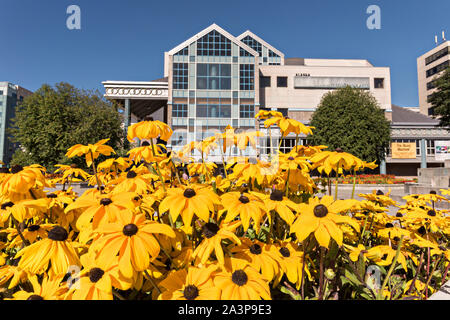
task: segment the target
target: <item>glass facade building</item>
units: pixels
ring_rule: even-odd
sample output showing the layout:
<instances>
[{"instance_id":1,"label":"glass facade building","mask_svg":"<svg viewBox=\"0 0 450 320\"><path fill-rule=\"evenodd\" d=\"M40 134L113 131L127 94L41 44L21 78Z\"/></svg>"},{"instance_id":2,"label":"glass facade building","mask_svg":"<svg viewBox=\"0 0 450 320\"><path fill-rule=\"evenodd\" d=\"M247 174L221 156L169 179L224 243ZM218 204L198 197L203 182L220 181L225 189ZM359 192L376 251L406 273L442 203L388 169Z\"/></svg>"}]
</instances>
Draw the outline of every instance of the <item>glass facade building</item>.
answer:
<instances>
[{"instance_id":1,"label":"glass facade building","mask_svg":"<svg viewBox=\"0 0 450 320\"><path fill-rule=\"evenodd\" d=\"M15 117L15 106L22 101L26 96L31 94L31 92L9 82L0 82L0 160L9 165L13 154L18 146L10 141L11 136L8 132L8 130L11 126L11 119Z\"/></svg>"}]
</instances>

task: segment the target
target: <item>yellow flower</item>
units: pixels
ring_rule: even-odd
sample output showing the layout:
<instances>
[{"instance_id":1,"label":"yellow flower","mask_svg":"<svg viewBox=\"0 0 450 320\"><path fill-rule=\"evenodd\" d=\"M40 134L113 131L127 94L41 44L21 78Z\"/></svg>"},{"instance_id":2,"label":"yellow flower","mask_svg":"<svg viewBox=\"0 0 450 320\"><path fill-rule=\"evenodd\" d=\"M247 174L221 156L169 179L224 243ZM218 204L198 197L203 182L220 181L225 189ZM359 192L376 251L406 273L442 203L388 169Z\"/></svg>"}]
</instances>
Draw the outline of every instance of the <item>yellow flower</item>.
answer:
<instances>
[{"instance_id":1,"label":"yellow flower","mask_svg":"<svg viewBox=\"0 0 450 320\"><path fill-rule=\"evenodd\" d=\"M153 120L150 116L143 121L139 122L128 127L127 139L131 142L136 138L142 140L146 140L155 139L159 137L164 141L168 141L171 136L173 132L171 128L166 124L158 120Z\"/></svg>"},{"instance_id":2,"label":"yellow flower","mask_svg":"<svg viewBox=\"0 0 450 320\"><path fill-rule=\"evenodd\" d=\"M302 134L308 135L312 135L312 129L316 129L314 127L306 126L302 123L296 120L288 118L289 117L274 117L269 119L264 122L264 126L267 128L275 124L278 125L282 133L282 137L286 137L289 133L293 133L297 135Z\"/></svg>"},{"instance_id":3,"label":"yellow flower","mask_svg":"<svg viewBox=\"0 0 450 320\"><path fill-rule=\"evenodd\" d=\"M100 264L104 264L108 265L108 260L119 255L119 269L121 274L126 278L132 278L134 271L145 271L149 266L150 262L158 257L160 250L160 246L154 236L155 233L160 234L164 234L170 237L175 237L175 233L169 226L145 219L145 215L138 215L134 216L130 211L122 211L116 222L107 224L99 227L96 232L102 236L93 242L90 249L98 250L96 258Z\"/></svg>"},{"instance_id":4,"label":"yellow flower","mask_svg":"<svg viewBox=\"0 0 450 320\"><path fill-rule=\"evenodd\" d=\"M280 271L274 285L275 287L275 283L279 283L284 273L290 282L296 285L297 290L300 288L302 276L304 253L299 250L299 246L292 241L285 241L274 245L271 252L275 260L279 263L280 267ZM308 268L305 262L305 271L309 278L312 278Z\"/></svg>"},{"instance_id":5,"label":"yellow flower","mask_svg":"<svg viewBox=\"0 0 450 320\"><path fill-rule=\"evenodd\" d=\"M159 210L161 214L168 211L174 223L181 214L184 225L190 225L194 214L205 222L209 222L210 213L215 211L215 205L219 205L220 203L218 195L216 194L207 187L199 187L195 185L190 185L186 186L181 186L178 188L171 188L167 190L167 197L159 204Z\"/></svg>"},{"instance_id":6,"label":"yellow flower","mask_svg":"<svg viewBox=\"0 0 450 320\"><path fill-rule=\"evenodd\" d=\"M233 253L233 257L237 259L242 259L249 262L249 263L255 270L260 271L263 277L267 281L272 281L279 272L279 266L277 262L273 257L271 252L272 250L272 244L266 244L257 240L251 240L247 238L242 238L242 244L234 247L231 249L231 253Z\"/></svg>"},{"instance_id":7,"label":"yellow flower","mask_svg":"<svg viewBox=\"0 0 450 320\"><path fill-rule=\"evenodd\" d=\"M238 192L229 192L221 195L221 202L223 206L227 213L224 222L228 223L233 220L239 215L242 222L243 227L245 232L250 226L250 220L252 219L255 230L258 232L260 227L261 221L263 217L267 212L264 203L260 198L253 194L247 193L242 194Z\"/></svg>"},{"instance_id":8,"label":"yellow flower","mask_svg":"<svg viewBox=\"0 0 450 320\"><path fill-rule=\"evenodd\" d=\"M247 261L241 259L227 258L225 260L225 266L222 271L214 274L214 285L221 290L221 300L258 300L262 299L267 300L271 299L269 286L266 280L263 279L262 275L255 270Z\"/></svg>"},{"instance_id":9,"label":"yellow flower","mask_svg":"<svg viewBox=\"0 0 450 320\"><path fill-rule=\"evenodd\" d=\"M201 268L193 267L188 267L190 268L171 272L160 284L166 290L157 298L160 300L218 300L220 297L220 289L214 286L212 279L212 273L216 270L216 266L210 265L211 266Z\"/></svg>"},{"instance_id":10,"label":"yellow flower","mask_svg":"<svg viewBox=\"0 0 450 320\"><path fill-rule=\"evenodd\" d=\"M295 219L295 215L294 213L298 206L299 205L285 197L282 191L274 189L270 195L264 195L262 198L268 211L273 211L277 213L290 227Z\"/></svg>"},{"instance_id":11,"label":"yellow flower","mask_svg":"<svg viewBox=\"0 0 450 320\"><path fill-rule=\"evenodd\" d=\"M46 271L50 266L49 275L57 275L66 274L68 271L70 266L80 265L78 255L69 239L68 240L69 235L67 231L60 226L56 226L48 232L48 237L34 243L29 246L24 248L17 253L14 258L21 258L18 265L19 268L33 274L40 274Z\"/></svg>"},{"instance_id":12,"label":"yellow flower","mask_svg":"<svg viewBox=\"0 0 450 320\"><path fill-rule=\"evenodd\" d=\"M205 264L213 251L214 251L219 264L224 265L224 255L222 247L222 240L227 239L231 240L233 242L240 244L241 242L238 237L234 234L235 230L241 225L241 221L236 221L227 224L223 222L219 227L216 223L209 222L203 225L202 230L202 234L204 238L200 244L196 248L192 255L193 259L198 257L201 264Z\"/></svg>"},{"instance_id":13,"label":"yellow flower","mask_svg":"<svg viewBox=\"0 0 450 320\"><path fill-rule=\"evenodd\" d=\"M339 148L334 151L324 151L314 154L309 160L314 164L313 168L317 168L320 173L324 172L328 175L330 175L331 171L340 172L342 169L349 170L353 169L358 170L363 167L363 161L356 157L348 153L344 152Z\"/></svg>"},{"instance_id":14,"label":"yellow flower","mask_svg":"<svg viewBox=\"0 0 450 320\"><path fill-rule=\"evenodd\" d=\"M300 214L292 225L291 232L296 234L298 241L302 241L309 236L313 232L316 239L321 246L328 248L331 237L336 241L340 247L343 243L343 232L337 225L341 223L346 223L350 225L358 231L359 231L359 225L350 217L337 214L338 213L346 210L345 206L349 203L344 203L338 200L333 202L333 198L330 196L325 196L321 199L315 198L309 199L308 205L304 204L300 204L298 210Z\"/></svg>"},{"instance_id":15,"label":"yellow flower","mask_svg":"<svg viewBox=\"0 0 450 320\"><path fill-rule=\"evenodd\" d=\"M91 166L93 160L97 159L100 155L104 155L108 156L116 152L109 146L104 144L110 140L108 139L104 139L99 141L94 144L83 145L79 144L73 146L69 148L66 154L67 157L70 158L77 156L81 156L85 155L87 167Z\"/></svg>"},{"instance_id":16,"label":"yellow flower","mask_svg":"<svg viewBox=\"0 0 450 320\"><path fill-rule=\"evenodd\" d=\"M61 294L67 289L61 286L62 279L64 275L54 276L50 277L46 275L43 279L40 285L36 275L34 275L29 278L33 288L33 292L29 292L22 290L15 293L12 300L61 300Z\"/></svg>"},{"instance_id":17,"label":"yellow flower","mask_svg":"<svg viewBox=\"0 0 450 320\"><path fill-rule=\"evenodd\" d=\"M123 211L128 210L133 210L135 206L132 200L136 195L135 193L127 192L117 194L99 194L101 193L84 195L71 204L66 207L65 212L67 213L73 210L82 209L83 211L79 217L76 224L78 229L81 230L92 222L92 227L95 229L103 224L116 221Z\"/></svg>"}]
</instances>

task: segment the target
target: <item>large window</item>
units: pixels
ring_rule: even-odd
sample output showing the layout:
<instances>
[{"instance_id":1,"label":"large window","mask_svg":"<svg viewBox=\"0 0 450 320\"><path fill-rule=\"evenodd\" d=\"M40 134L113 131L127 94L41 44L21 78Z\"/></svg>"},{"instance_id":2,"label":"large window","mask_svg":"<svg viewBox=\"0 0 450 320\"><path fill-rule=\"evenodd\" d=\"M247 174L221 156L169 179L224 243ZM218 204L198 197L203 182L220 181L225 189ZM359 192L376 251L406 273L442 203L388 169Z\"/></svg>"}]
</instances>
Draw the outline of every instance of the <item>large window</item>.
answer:
<instances>
[{"instance_id":1,"label":"large window","mask_svg":"<svg viewBox=\"0 0 450 320\"><path fill-rule=\"evenodd\" d=\"M444 70L450 66L450 60L448 60L426 71L426 76L429 77L434 75Z\"/></svg>"},{"instance_id":2,"label":"large window","mask_svg":"<svg viewBox=\"0 0 450 320\"><path fill-rule=\"evenodd\" d=\"M172 117L177 118L186 118L188 113L188 108L187 104L173 104L172 107Z\"/></svg>"},{"instance_id":3,"label":"large window","mask_svg":"<svg viewBox=\"0 0 450 320\"><path fill-rule=\"evenodd\" d=\"M197 89L203 89L226 90L231 90L231 64L197 64Z\"/></svg>"},{"instance_id":4,"label":"large window","mask_svg":"<svg viewBox=\"0 0 450 320\"><path fill-rule=\"evenodd\" d=\"M242 43L243 42L254 50L258 52L260 57L261 55L262 57L262 47L261 43L260 43L251 37L250 36L246 36L246 37L242 39Z\"/></svg>"},{"instance_id":5,"label":"large window","mask_svg":"<svg viewBox=\"0 0 450 320\"><path fill-rule=\"evenodd\" d=\"M198 104L196 108L196 116L199 118L231 118L231 105L227 104L222 104L221 105L220 100L215 99L213 100L217 103L213 103L209 101L206 103L202 104Z\"/></svg>"},{"instance_id":6,"label":"large window","mask_svg":"<svg viewBox=\"0 0 450 320\"><path fill-rule=\"evenodd\" d=\"M187 89L188 87L188 64L186 63L173 63L173 88L176 89Z\"/></svg>"},{"instance_id":7,"label":"large window","mask_svg":"<svg viewBox=\"0 0 450 320\"><path fill-rule=\"evenodd\" d=\"M209 33L201 38L197 40L197 55L202 56L231 56L231 41L224 36L218 33L215 29Z\"/></svg>"},{"instance_id":8,"label":"large window","mask_svg":"<svg viewBox=\"0 0 450 320\"><path fill-rule=\"evenodd\" d=\"M181 55L185 56L183 55L187 56L188 54L188 47L186 47L184 48L175 54L176 55Z\"/></svg>"},{"instance_id":9,"label":"large window","mask_svg":"<svg viewBox=\"0 0 450 320\"><path fill-rule=\"evenodd\" d=\"M283 153L287 153L291 151L295 145L296 141L295 138L283 138L280 147L280 151Z\"/></svg>"},{"instance_id":10,"label":"large window","mask_svg":"<svg viewBox=\"0 0 450 320\"><path fill-rule=\"evenodd\" d=\"M240 90L254 90L254 65L252 64L240 64Z\"/></svg>"},{"instance_id":11,"label":"large window","mask_svg":"<svg viewBox=\"0 0 450 320\"><path fill-rule=\"evenodd\" d=\"M255 113L254 109L254 105L240 105L240 118L254 118Z\"/></svg>"},{"instance_id":12,"label":"large window","mask_svg":"<svg viewBox=\"0 0 450 320\"><path fill-rule=\"evenodd\" d=\"M433 54L425 59L426 66L427 65L428 65L437 60L438 60L443 57L449 54L449 47L447 47Z\"/></svg>"}]
</instances>

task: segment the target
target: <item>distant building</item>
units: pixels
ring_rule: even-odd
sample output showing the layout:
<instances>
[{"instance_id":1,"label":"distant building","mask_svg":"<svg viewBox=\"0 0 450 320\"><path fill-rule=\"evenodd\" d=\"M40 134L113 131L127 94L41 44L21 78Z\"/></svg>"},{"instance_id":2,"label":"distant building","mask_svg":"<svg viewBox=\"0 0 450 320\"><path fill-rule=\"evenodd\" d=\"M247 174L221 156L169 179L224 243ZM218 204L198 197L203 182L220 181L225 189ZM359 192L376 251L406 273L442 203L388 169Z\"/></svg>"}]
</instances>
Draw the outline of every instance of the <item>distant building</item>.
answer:
<instances>
[{"instance_id":1,"label":"distant building","mask_svg":"<svg viewBox=\"0 0 450 320\"><path fill-rule=\"evenodd\" d=\"M11 119L15 117L15 109L16 105L22 101L25 97L32 94L32 92L17 85L13 84L9 82L0 82L0 160L7 164L9 164L11 160L17 146L10 141L10 136L6 129L11 128Z\"/></svg>"},{"instance_id":2,"label":"distant building","mask_svg":"<svg viewBox=\"0 0 450 320\"><path fill-rule=\"evenodd\" d=\"M260 125L253 116L261 109L278 110L286 116L308 124L324 93L346 86L354 87L369 91L377 99L387 118L391 121L391 88L389 67L376 67L366 60L285 58L285 54L248 30L238 36L234 36L214 23L164 54L164 78L147 82L125 81L104 81L105 97L122 104L125 117L125 127L144 118L145 116L159 111L157 118L165 121L175 130L167 146L176 151L189 141L202 139L224 130L227 125L242 129L258 129ZM295 144L295 135L282 140L281 151L287 151ZM258 147L257 154L263 155L268 153L269 139L262 139L263 144ZM272 130L272 148L277 149L280 136L280 131ZM220 152L216 152L210 160L221 162ZM231 155L238 155L237 149L233 149Z\"/></svg>"},{"instance_id":3,"label":"distant building","mask_svg":"<svg viewBox=\"0 0 450 320\"><path fill-rule=\"evenodd\" d=\"M431 108L431 103L428 102L431 95L435 90L436 86L436 80L446 69L450 67L450 41L446 41L419 57L417 61L418 85L419 97L420 112L425 115L433 115L433 111Z\"/></svg>"},{"instance_id":4,"label":"distant building","mask_svg":"<svg viewBox=\"0 0 450 320\"><path fill-rule=\"evenodd\" d=\"M438 127L439 121L430 117L403 107L392 105L391 140L391 146L387 152L385 173L401 176L417 176L417 168L443 167L446 159L450 159L450 133L444 128ZM393 143L401 143L404 148L410 147L410 152L406 152L394 154L391 149Z\"/></svg>"}]
</instances>

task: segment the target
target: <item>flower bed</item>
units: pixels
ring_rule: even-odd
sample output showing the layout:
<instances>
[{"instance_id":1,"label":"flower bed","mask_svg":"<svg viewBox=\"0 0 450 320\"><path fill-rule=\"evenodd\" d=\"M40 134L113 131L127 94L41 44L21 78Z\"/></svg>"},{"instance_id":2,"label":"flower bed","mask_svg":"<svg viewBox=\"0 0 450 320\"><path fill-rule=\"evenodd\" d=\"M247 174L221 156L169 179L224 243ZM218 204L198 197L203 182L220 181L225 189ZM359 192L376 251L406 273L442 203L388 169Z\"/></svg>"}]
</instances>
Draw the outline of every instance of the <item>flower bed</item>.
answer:
<instances>
[{"instance_id":1,"label":"flower bed","mask_svg":"<svg viewBox=\"0 0 450 320\"><path fill-rule=\"evenodd\" d=\"M173 131L164 123L148 119L128 128L128 139L150 140L131 150L128 158L114 158L107 139L86 146L76 145L67 150L67 157L84 157L95 174L91 175L73 166L59 166L63 175L52 180L45 177L43 168L37 165L26 167L14 166L9 173L0 174L1 209L0 214L0 297L4 299L55 300L90 299L187 299L220 299L227 300L288 299L303 300L320 299L426 299L446 281L450 263L450 219L446 211L434 208L437 201L449 201L445 197L433 194L407 196L396 216L387 215L388 208L398 204L381 191L363 195L364 200L339 200L339 195L318 197L316 184L309 174L314 169L327 174L375 167L375 163L367 163L341 150L325 151L323 146L297 146L288 154L281 154L275 171L272 163L228 157L223 176L217 174L216 164L207 162L210 150L253 146L258 132L235 133L229 126L224 134L186 145L181 152L162 153L160 148L152 144L152 138L168 139ZM311 129L292 119L283 118L280 113L263 111L257 116L270 117L268 125L277 124L285 133L311 133ZM80 197L71 190L50 192L45 191L56 183L73 183L73 176L81 177L98 188L87 189ZM202 154L202 161L192 164L186 157L194 150ZM111 157L102 163L95 163L100 154Z\"/></svg>"}]
</instances>

